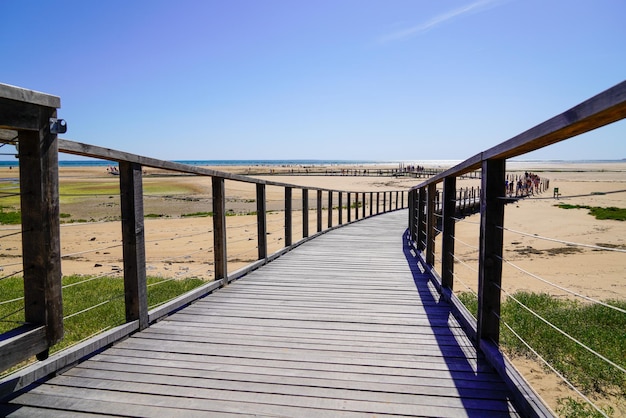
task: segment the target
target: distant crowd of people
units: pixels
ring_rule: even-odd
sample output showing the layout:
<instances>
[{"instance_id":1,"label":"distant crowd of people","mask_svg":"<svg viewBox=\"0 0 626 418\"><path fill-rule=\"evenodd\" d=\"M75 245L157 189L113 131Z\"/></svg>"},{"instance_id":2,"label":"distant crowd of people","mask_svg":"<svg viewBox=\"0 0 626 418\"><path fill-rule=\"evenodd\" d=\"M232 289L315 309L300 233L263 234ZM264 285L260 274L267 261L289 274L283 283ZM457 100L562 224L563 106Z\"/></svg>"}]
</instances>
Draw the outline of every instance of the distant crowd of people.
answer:
<instances>
[{"instance_id":1,"label":"distant crowd of people","mask_svg":"<svg viewBox=\"0 0 626 418\"><path fill-rule=\"evenodd\" d=\"M542 184L540 176L526 171L523 175L515 175L507 176L505 183L505 188L507 196L525 196L537 194L542 191Z\"/></svg>"}]
</instances>

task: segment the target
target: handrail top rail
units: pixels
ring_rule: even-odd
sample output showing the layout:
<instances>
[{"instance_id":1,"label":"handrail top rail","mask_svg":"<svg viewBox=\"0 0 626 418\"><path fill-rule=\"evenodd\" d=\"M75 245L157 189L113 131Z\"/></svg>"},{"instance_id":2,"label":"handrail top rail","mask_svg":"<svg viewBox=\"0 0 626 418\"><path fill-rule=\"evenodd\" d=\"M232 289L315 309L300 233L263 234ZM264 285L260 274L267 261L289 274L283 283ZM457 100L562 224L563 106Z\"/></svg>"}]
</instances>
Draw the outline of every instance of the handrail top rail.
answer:
<instances>
[{"instance_id":1,"label":"handrail top rail","mask_svg":"<svg viewBox=\"0 0 626 418\"><path fill-rule=\"evenodd\" d=\"M410 190L420 189L434 183L442 182L446 177L459 176L480 168L483 161L493 159L507 159L522 155L587 132L617 121L626 118L626 80L618 84L566 111L506 141L473 156L453 167L411 188Z\"/></svg>"},{"instance_id":2,"label":"handrail top rail","mask_svg":"<svg viewBox=\"0 0 626 418\"><path fill-rule=\"evenodd\" d=\"M36 91L23 88L2 83L0 83L0 99L6 99L34 105L47 107L50 108L60 108L61 104L60 97Z\"/></svg>"},{"instance_id":3,"label":"handrail top rail","mask_svg":"<svg viewBox=\"0 0 626 418\"><path fill-rule=\"evenodd\" d=\"M289 188L302 189L321 191L355 193L369 193L369 191L340 190L316 187L303 186L260 179L244 175L235 174L177 162L167 161L102 147L59 138L58 141L59 152L111 161L132 163L147 167L174 171L183 173L214 177L256 184ZM399 189L395 190L384 190L384 192L397 191L405 191L405 189Z\"/></svg>"}]
</instances>

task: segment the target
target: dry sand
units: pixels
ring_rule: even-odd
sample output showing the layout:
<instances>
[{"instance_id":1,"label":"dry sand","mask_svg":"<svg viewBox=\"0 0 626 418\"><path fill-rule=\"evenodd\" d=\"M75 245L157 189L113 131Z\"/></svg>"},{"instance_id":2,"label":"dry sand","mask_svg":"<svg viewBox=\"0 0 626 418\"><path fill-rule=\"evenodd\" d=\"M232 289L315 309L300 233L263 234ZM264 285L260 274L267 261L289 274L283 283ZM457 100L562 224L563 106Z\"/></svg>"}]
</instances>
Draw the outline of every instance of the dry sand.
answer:
<instances>
[{"instance_id":1,"label":"dry sand","mask_svg":"<svg viewBox=\"0 0 626 418\"><path fill-rule=\"evenodd\" d=\"M626 162L609 164L508 163L507 170L531 171L551 180L548 192L507 205L505 212L505 260L545 280L590 297L602 299L626 299L626 253L566 245L564 241L626 250L626 222L611 220L597 220L583 209L566 210L556 207L557 202L577 205L626 207ZM186 176L164 176L159 172L148 169L144 178L145 213L164 216L147 218L145 222L148 275L166 277L195 277L212 278L212 217L180 218L184 214L211 211L211 179ZM88 223L67 223L62 226L63 273L119 275L122 267L121 244L121 227L119 221L102 221L119 218L118 178L105 173L104 168L63 167L60 174L62 187L61 212L71 214L63 220L93 220ZM415 179L380 177L273 176L263 178L291 184L369 192L393 189L402 190L420 182ZM472 215L456 224L456 255L464 262L455 264L455 291L476 290L476 272L479 215ZM256 216L228 216L229 272L256 259ZM516 364L546 401L554 408L558 397L575 396L561 383L535 362L524 359L515 359ZM502 288L511 293L520 290L549 293L563 297L573 296L505 263ZM268 215L268 243L270 253L283 247L283 188L267 187L268 209L275 211ZM227 180L227 208L238 214L253 212L256 208L254 186ZM3 237L1 243L4 275L19 270L21 249L19 235ZM294 213L294 242L301 237L301 214ZM17 169L1 168L0 179L17 177ZM611 400L618 416L625 416L623 400ZM316 216L313 210L309 217L309 231L316 232ZM480 180L460 180L458 187L477 186ZM7 235L18 229L13 226L0 226L0 234ZM557 200L552 194L554 187L558 187L561 194ZM294 189L294 202L298 202L300 191ZM310 207L314 208L314 194L310 193ZM63 184L73 184L64 193ZM324 212L324 227L328 220Z\"/></svg>"}]
</instances>

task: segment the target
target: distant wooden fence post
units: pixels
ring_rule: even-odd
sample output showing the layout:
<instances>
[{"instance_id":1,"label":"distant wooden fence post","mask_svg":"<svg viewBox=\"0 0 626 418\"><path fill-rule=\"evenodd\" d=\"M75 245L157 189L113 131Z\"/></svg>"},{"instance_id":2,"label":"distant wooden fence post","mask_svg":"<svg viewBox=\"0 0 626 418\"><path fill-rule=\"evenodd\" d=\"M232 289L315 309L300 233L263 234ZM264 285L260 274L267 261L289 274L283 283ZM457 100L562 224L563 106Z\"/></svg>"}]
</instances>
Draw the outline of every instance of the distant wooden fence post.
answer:
<instances>
[{"instance_id":1,"label":"distant wooden fence post","mask_svg":"<svg viewBox=\"0 0 626 418\"><path fill-rule=\"evenodd\" d=\"M442 277L442 285L447 288L453 289L454 269L454 243L455 225L456 203L456 177L446 177L444 180L442 217L443 215L442 230Z\"/></svg>"},{"instance_id":2,"label":"distant wooden fence post","mask_svg":"<svg viewBox=\"0 0 626 418\"><path fill-rule=\"evenodd\" d=\"M58 170L58 150L57 135L50 132L49 118L56 118L56 108L36 108L33 130L18 131L22 240L22 258L24 270L24 300L25 322L35 325L46 325L46 341L38 341L36 347L27 347L24 351L40 350L36 357L41 360L48 357L48 347L61 340L63 336L63 318L60 246L59 195Z\"/></svg>"},{"instance_id":3,"label":"distant wooden fence post","mask_svg":"<svg viewBox=\"0 0 626 418\"><path fill-rule=\"evenodd\" d=\"M479 260L477 335L478 342L483 339L499 343L499 322L500 309L502 269L503 224L504 216L505 158L495 160L486 160L482 162L482 172L481 187L484 195L481 200L480 239Z\"/></svg>"},{"instance_id":4,"label":"distant wooden fence post","mask_svg":"<svg viewBox=\"0 0 626 418\"><path fill-rule=\"evenodd\" d=\"M228 285L227 266L227 246L225 196L225 185L224 178L216 177L212 177L213 213L214 254L215 280L222 280L222 286Z\"/></svg>"},{"instance_id":5,"label":"distant wooden fence post","mask_svg":"<svg viewBox=\"0 0 626 418\"><path fill-rule=\"evenodd\" d=\"M309 208L308 189L302 189L302 216L303 220L302 231L303 238L309 237Z\"/></svg>"},{"instance_id":6,"label":"distant wooden fence post","mask_svg":"<svg viewBox=\"0 0 626 418\"><path fill-rule=\"evenodd\" d=\"M437 193L436 187L436 183L432 183L427 186L426 216L426 262L429 266L433 266L435 261L434 253L435 251L435 230L436 226L435 207L435 201Z\"/></svg>"},{"instance_id":7,"label":"distant wooden fence post","mask_svg":"<svg viewBox=\"0 0 626 418\"><path fill-rule=\"evenodd\" d=\"M285 246L287 247L292 245L292 187L285 187L285 197L284 230Z\"/></svg>"},{"instance_id":8,"label":"distant wooden fence post","mask_svg":"<svg viewBox=\"0 0 626 418\"><path fill-rule=\"evenodd\" d=\"M123 253L125 299L126 322L138 320L140 330L147 328L149 323L147 300L147 288L143 197L142 174L142 165L121 161L119 165L120 201L122 220L122 231Z\"/></svg>"},{"instance_id":9,"label":"distant wooden fence post","mask_svg":"<svg viewBox=\"0 0 626 418\"><path fill-rule=\"evenodd\" d=\"M267 258L267 225L266 194L266 188L265 184L256 183L256 195L257 217L257 234L258 256L259 260Z\"/></svg>"},{"instance_id":10,"label":"distant wooden fence post","mask_svg":"<svg viewBox=\"0 0 626 418\"><path fill-rule=\"evenodd\" d=\"M322 225L322 212L323 208L322 203L322 190L317 190L317 232L321 232L323 228Z\"/></svg>"}]
</instances>

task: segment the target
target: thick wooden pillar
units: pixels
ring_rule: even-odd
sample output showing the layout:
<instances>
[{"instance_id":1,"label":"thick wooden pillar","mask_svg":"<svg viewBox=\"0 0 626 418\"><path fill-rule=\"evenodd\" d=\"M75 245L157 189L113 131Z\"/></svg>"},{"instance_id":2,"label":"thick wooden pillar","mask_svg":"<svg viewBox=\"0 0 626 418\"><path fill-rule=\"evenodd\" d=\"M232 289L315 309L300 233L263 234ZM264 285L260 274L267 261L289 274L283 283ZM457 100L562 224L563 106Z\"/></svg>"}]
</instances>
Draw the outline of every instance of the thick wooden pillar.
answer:
<instances>
[{"instance_id":1,"label":"thick wooden pillar","mask_svg":"<svg viewBox=\"0 0 626 418\"><path fill-rule=\"evenodd\" d=\"M24 298L25 320L28 324L46 326L46 342L34 349L44 349L36 355L40 360L48 357L48 347L61 340L63 336L63 317L61 271L60 244L58 163L58 150L57 135L50 132L49 118L56 118L56 108L40 108L34 121L39 130L18 131L22 238L22 252L24 272Z\"/></svg>"},{"instance_id":2,"label":"thick wooden pillar","mask_svg":"<svg viewBox=\"0 0 626 418\"><path fill-rule=\"evenodd\" d=\"M126 322L138 320L140 330L148 327L149 322L147 300L147 289L145 243L143 200L142 171L141 165L122 161L119 165L120 181L120 200L122 220L122 230L124 274Z\"/></svg>"},{"instance_id":3,"label":"thick wooden pillar","mask_svg":"<svg viewBox=\"0 0 626 418\"><path fill-rule=\"evenodd\" d=\"M285 187L285 197L284 230L285 246L287 247L292 245L292 187Z\"/></svg>"},{"instance_id":4,"label":"thick wooden pillar","mask_svg":"<svg viewBox=\"0 0 626 418\"><path fill-rule=\"evenodd\" d=\"M453 289L454 259L454 250L455 244L454 240L455 228L456 200L456 177L446 177L444 180L443 190L442 229L442 265L441 269L442 285L447 288Z\"/></svg>"},{"instance_id":5,"label":"thick wooden pillar","mask_svg":"<svg viewBox=\"0 0 626 418\"><path fill-rule=\"evenodd\" d=\"M408 195L409 201L408 219L409 231L409 236L411 241L415 242L417 234L416 231L416 210L415 212L416 204L416 190L410 190Z\"/></svg>"},{"instance_id":6,"label":"thick wooden pillar","mask_svg":"<svg viewBox=\"0 0 626 418\"><path fill-rule=\"evenodd\" d=\"M224 178L216 177L212 177L213 211L214 256L215 280L222 280L222 286L228 285L227 268L227 246L225 196L225 185Z\"/></svg>"},{"instance_id":7,"label":"thick wooden pillar","mask_svg":"<svg viewBox=\"0 0 626 418\"><path fill-rule=\"evenodd\" d=\"M257 235L258 257L259 260L267 258L267 225L266 194L266 186L263 184L256 184L257 224Z\"/></svg>"},{"instance_id":8,"label":"thick wooden pillar","mask_svg":"<svg viewBox=\"0 0 626 418\"><path fill-rule=\"evenodd\" d=\"M499 339L499 324L502 270L503 223L504 219L505 159L498 160L487 160L482 162L482 172L481 187L482 191L480 213L481 213L479 263L477 337L479 341L483 339L492 341L498 345Z\"/></svg>"}]
</instances>

